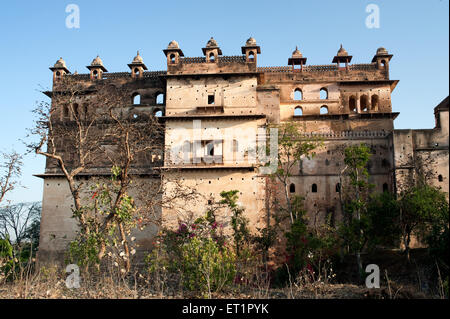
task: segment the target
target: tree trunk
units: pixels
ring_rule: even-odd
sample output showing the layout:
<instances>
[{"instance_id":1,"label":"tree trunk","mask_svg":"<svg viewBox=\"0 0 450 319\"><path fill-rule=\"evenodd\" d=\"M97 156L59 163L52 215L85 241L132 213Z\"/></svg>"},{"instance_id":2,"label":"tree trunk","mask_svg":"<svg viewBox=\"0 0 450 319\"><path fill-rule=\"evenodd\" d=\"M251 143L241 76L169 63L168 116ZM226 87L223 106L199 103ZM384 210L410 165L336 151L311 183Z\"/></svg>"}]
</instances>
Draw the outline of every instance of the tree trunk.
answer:
<instances>
[{"instance_id":1,"label":"tree trunk","mask_svg":"<svg viewBox=\"0 0 450 319\"><path fill-rule=\"evenodd\" d=\"M360 198L358 182L359 184L359 176L357 168L356 170L356 184L355 188L356 198L358 205L356 212L358 223L358 246L356 254L359 278L362 279L362 263L360 254L361 250L360 246L361 235L360 222L361 218L359 206L359 200Z\"/></svg>"},{"instance_id":2,"label":"tree trunk","mask_svg":"<svg viewBox=\"0 0 450 319\"><path fill-rule=\"evenodd\" d=\"M102 242L100 246L99 252L97 258L98 256L99 264L100 264L102 260L103 256L104 257L106 250L106 246L104 242Z\"/></svg>"},{"instance_id":3,"label":"tree trunk","mask_svg":"<svg viewBox=\"0 0 450 319\"><path fill-rule=\"evenodd\" d=\"M285 193L285 197L287 205L288 210L290 215L292 225L294 223L294 219L293 215L292 208L290 201L288 190L288 186L287 182L285 182L284 189Z\"/></svg>"},{"instance_id":4,"label":"tree trunk","mask_svg":"<svg viewBox=\"0 0 450 319\"><path fill-rule=\"evenodd\" d=\"M360 253L358 250L356 253L356 257L357 261L358 269L359 278L362 279L362 263Z\"/></svg>"},{"instance_id":5,"label":"tree trunk","mask_svg":"<svg viewBox=\"0 0 450 319\"><path fill-rule=\"evenodd\" d=\"M124 225L120 222L118 222L119 229L122 241L123 241L123 246L126 259L125 262L126 267L126 271L127 273L130 271L131 267L130 255L129 248L125 232L123 226Z\"/></svg>"},{"instance_id":6,"label":"tree trunk","mask_svg":"<svg viewBox=\"0 0 450 319\"><path fill-rule=\"evenodd\" d=\"M409 261L410 263L410 246L409 248L410 242L410 234L409 232L406 236L405 243L405 251L408 263Z\"/></svg>"}]
</instances>

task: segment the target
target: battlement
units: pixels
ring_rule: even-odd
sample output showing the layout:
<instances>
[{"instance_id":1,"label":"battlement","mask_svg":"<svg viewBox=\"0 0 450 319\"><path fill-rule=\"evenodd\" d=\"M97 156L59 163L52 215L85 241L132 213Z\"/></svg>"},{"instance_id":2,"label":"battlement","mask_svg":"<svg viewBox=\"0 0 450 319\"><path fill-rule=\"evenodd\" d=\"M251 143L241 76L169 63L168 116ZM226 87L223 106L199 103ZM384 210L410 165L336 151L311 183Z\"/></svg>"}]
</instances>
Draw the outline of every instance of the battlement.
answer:
<instances>
[{"instance_id":1,"label":"battlement","mask_svg":"<svg viewBox=\"0 0 450 319\"><path fill-rule=\"evenodd\" d=\"M54 74L54 82L58 81L62 76L70 76L74 79L82 81L91 80L100 80L132 78L155 78L168 75L172 76L198 74L246 74L250 73L261 74L266 74L270 77L282 74L294 74L305 78L305 80L320 77L330 80L341 80L350 77L365 80L389 79L389 62L392 57L385 48L379 48L370 63L350 64L352 58L342 46L332 60L333 64L317 65L306 65L307 60L297 48L288 60L288 66L277 66L257 67L257 55L261 53L261 49L253 38L248 39L245 45L241 47L242 55L222 56L222 52L216 40L211 38L202 50L204 55L200 57L186 57L176 41L171 41L163 51L167 59L167 70L157 71L146 71L147 67L139 53L129 65L131 72L108 72L101 59L97 56L88 67L90 74L77 74L71 75L63 58L59 59L54 66L50 68Z\"/></svg>"}]
</instances>

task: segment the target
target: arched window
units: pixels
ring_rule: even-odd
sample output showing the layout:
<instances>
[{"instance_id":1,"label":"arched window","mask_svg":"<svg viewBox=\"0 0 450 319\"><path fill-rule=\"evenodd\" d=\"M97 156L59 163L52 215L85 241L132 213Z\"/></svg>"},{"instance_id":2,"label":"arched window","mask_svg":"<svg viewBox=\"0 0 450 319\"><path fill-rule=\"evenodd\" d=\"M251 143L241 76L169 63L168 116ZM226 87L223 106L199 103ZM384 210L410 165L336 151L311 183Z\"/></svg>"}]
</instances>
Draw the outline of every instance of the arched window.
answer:
<instances>
[{"instance_id":1,"label":"arched window","mask_svg":"<svg viewBox=\"0 0 450 319\"><path fill-rule=\"evenodd\" d=\"M328 99L328 90L325 88L321 88L320 91L320 99Z\"/></svg>"},{"instance_id":2,"label":"arched window","mask_svg":"<svg viewBox=\"0 0 450 319\"><path fill-rule=\"evenodd\" d=\"M302 100L303 96L302 98L302 91L298 88L296 88L294 92L294 100Z\"/></svg>"},{"instance_id":3,"label":"arched window","mask_svg":"<svg viewBox=\"0 0 450 319\"><path fill-rule=\"evenodd\" d=\"M98 76L98 71L96 70L93 71L94 78L96 78L97 80Z\"/></svg>"},{"instance_id":4,"label":"arched window","mask_svg":"<svg viewBox=\"0 0 450 319\"><path fill-rule=\"evenodd\" d=\"M438 180L439 182L443 182L443 176L442 175L438 175Z\"/></svg>"},{"instance_id":5,"label":"arched window","mask_svg":"<svg viewBox=\"0 0 450 319\"><path fill-rule=\"evenodd\" d=\"M317 184L312 184L312 188L311 189L313 193L317 193Z\"/></svg>"},{"instance_id":6,"label":"arched window","mask_svg":"<svg viewBox=\"0 0 450 319\"><path fill-rule=\"evenodd\" d=\"M211 52L209 56L210 63L211 62L215 62L215 56L213 52Z\"/></svg>"},{"instance_id":7,"label":"arched window","mask_svg":"<svg viewBox=\"0 0 450 319\"><path fill-rule=\"evenodd\" d=\"M164 94L162 93L158 93L156 96L156 104L160 105L164 104Z\"/></svg>"},{"instance_id":8,"label":"arched window","mask_svg":"<svg viewBox=\"0 0 450 319\"><path fill-rule=\"evenodd\" d=\"M322 105L324 106L321 106L320 110L320 114L325 115L323 114L328 114L328 107L326 105Z\"/></svg>"},{"instance_id":9,"label":"arched window","mask_svg":"<svg viewBox=\"0 0 450 319\"><path fill-rule=\"evenodd\" d=\"M378 111L379 98L378 95L372 95L371 100L371 110L376 111Z\"/></svg>"},{"instance_id":10,"label":"arched window","mask_svg":"<svg viewBox=\"0 0 450 319\"><path fill-rule=\"evenodd\" d=\"M350 112L355 112L355 113L357 112L356 103L356 97L354 96L350 96L349 101L349 108Z\"/></svg>"},{"instance_id":11,"label":"arched window","mask_svg":"<svg viewBox=\"0 0 450 319\"><path fill-rule=\"evenodd\" d=\"M388 185L389 184L385 183L383 185L383 192L388 192L389 190Z\"/></svg>"},{"instance_id":12,"label":"arched window","mask_svg":"<svg viewBox=\"0 0 450 319\"><path fill-rule=\"evenodd\" d=\"M253 51L250 51L249 54L249 60L250 62L254 62L255 60L255 56Z\"/></svg>"},{"instance_id":13,"label":"arched window","mask_svg":"<svg viewBox=\"0 0 450 319\"><path fill-rule=\"evenodd\" d=\"M134 71L135 75L139 75L139 73L140 73L138 68L135 68Z\"/></svg>"},{"instance_id":14,"label":"arched window","mask_svg":"<svg viewBox=\"0 0 450 319\"><path fill-rule=\"evenodd\" d=\"M295 184L292 183L292 185L291 183L289 189L290 193L295 193Z\"/></svg>"},{"instance_id":15,"label":"arched window","mask_svg":"<svg viewBox=\"0 0 450 319\"><path fill-rule=\"evenodd\" d=\"M294 116L302 116L303 112L302 108L299 106L297 106L294 110Z\"/></svg>"},{"instance_id":16,"label":"arched window","mask_svg":"<svg viewBox=\"0 0 450 319\"><path fill-rule=\"evenodd\" d=\"M162 110L157 110L154 112L154 116L156 117L160 117L164 115L163 114Z\"/></svg>"},{"instance_id":17,"label":"arched window","mask_svg":"<svg viewBox=\"0 0 450 319\"><path fill-rule=\"evenodd\" d=\"M176 59L175 58L175 54L171 54L170 57L170 61L173 65L175 63Z\"/></svg>"},{"instance_id":18,"label":"arched window","mask_svg":"<svg viewBox=\"0 0 450 319\"><path fill-rule=\"evenodd\" d=\"M340 192L341 188L341 187L340 183L337 183L335 187L335 190L338 194Z\"/></svg>"},{"instance_id":19,"label":"arched window","mask_svg":"<svg viewBox=\"0 0 450 319\"><path fill-rule=\"evenodd\" d=\"M384 67L382 68L386 68L386 61L385 60L381 60L381 65Z\"/></svg>"},{"instance_id":20,"label":"arched window","mask_svg":"<svg viewBox=\"0 0 450 319\"><path fill-rule=\"evenodd\" d=\"M136 105L140 105L141 103L141 95L137 93L136 92L133 96L133 104Z\"/></svg>"},{"instance_id":21,"label":"arched window","mask_svg":"<svg viewBox=\"0 0 450 319\"><path fill-rule=\"evenodd\" d=\"M206 147L205 148L207 157L208 156L214 156L215 150L215 145L214 141L202 141L206 143Z\"/></svg>"},{"instance_id":22,"label":"arched window","mask_svg":"<svg viewBox=\"0 0 450 319\"><path fill-rule=\"evenodd\" d=\"M361 111L366 112L368 111L368 99L367 95L362 95L360 98L360 105Z\"/></svg>"}]
</instances>

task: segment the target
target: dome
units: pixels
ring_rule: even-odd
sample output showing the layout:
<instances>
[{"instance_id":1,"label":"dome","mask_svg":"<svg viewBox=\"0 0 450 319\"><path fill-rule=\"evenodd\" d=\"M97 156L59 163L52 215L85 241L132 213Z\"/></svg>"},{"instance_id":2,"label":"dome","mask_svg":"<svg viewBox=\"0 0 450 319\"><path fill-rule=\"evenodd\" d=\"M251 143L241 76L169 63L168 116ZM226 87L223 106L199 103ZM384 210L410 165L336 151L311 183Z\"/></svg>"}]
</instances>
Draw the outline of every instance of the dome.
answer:
<instances>
[{"instance_id":1,"label":"dome","mask_svg":"<svg viewBox=\"0 0 450 319\"><path fill-rule=\"evenodd\" d=\"M92 61L91 66L103 66L103 63L100 57L98 56Z\"/></svg>"},{"instance_id":2,"label":"dome","mask_svg":"<svg viewBox=\"0 0 450 319\"><path fill-rule=\"evenodd\" d=\"M54 68L67 68L66 65L65 61L62 58L62 57L54 64Z\"/></svg>"},{"instance_id":3,"label":"dome","mask_svg":"<svg viewBox=\"0 0 450 319\"><path fill-rule=\"evenodd\" d=\"M246 46L255 46L257 45L256 40L252 37L250 37L246 42Z\"/></svg>"},{"instance_id":4,"label":"dome","mask_svg":"<svg viewBox=\"0 0 450 319\"><path fill-rule=\"evenodd\" d=\"M340 47L340 48L337 53L337 56L348 56L348 52L343 48L342 43Z\"/></svg>"},{"instance_id":5,"label":"dome","mask_svg":"<svg viewBox=\"0 0 450 319\"><path fill-rule=\"evenodd\" d=\"M143 62L143 60L139 53L139 51L137 51L137 56L135 57L134 58L132 62L134 64L142 64Z\"/></svg>"},{"instance_id":6,"label":"dome","mask_svg":"<svg viewBox=\"0 0 450 319\"><path fill-rule=\"evenodd\" d=\"M301 54L300 49L299 51L297 45L296 48L293 52L292 55L293 58L301 58L302 56L302 52Z\"/></svg>"},{"instance_id":7,"label":"dome","mask_svg":"<svg viewBox=\"0 0 450 319\"><path fill-rule=\"evenodd\" d=\"M177 41L173 40L168 44L168 47L166 48L171 49L179 49L179 45Z\"/></svg>"},{"instance_id":8,"label":"dome","mask_svg":"<svg viewBox=\"0 0 450 319\"><path fill-rule=\"evenodd\" d=\"M388 53L388 51L383 47L381 47L377 49L376 54L377 55L387 55Z\"/></svg>"},{"instance_id":9,"label":"dome","mask_svg":"<svg viewBox=\"0 0 450 319\"><path fill-rule=\"evenodd\" d=\"M207 42L206 46L207 48L214 47L218 47L218 44L216 40L211 37L211 39Z\"/></svg>"}]
</instances>

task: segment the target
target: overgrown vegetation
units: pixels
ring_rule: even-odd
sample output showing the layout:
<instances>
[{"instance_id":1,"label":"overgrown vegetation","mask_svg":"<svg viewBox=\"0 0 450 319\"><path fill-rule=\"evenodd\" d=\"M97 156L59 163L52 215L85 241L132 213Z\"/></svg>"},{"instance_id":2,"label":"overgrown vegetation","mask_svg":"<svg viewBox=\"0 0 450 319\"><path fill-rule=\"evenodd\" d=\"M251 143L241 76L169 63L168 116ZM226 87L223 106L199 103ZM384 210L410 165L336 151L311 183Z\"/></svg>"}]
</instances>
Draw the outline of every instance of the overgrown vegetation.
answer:
<instances>
[{"instance_id":1,"label":"overgrown vegetation","mask_svg":"<svg viewBox=\"0 0 450 319\"><path fill-rule=\"evenodd\" d=\"M159 143L145 144L148 136L156 137L157 132L139 131L150 123L123 118L112 108L103 109L101 115L90 119L108 118L114 129L101 132L102 138L90 131L94 123L78 117L74 109L70 110L79 130L75 137L79 161L74 163L65 161L63 154L56 146L60 134L69 134L69 129L50 120L54 111L48 104L35 110L40 118L34 131L40 140L28 146L36 152L51 159L68 182L74 205L73 216L80 226L76 238L69 244L66 262L80 265L84 287L77 292L64 286L65 273L60 269L43 267L35 270L35 255L39 242L39 223L41 206L37 203L9 205L4 202L5 195L15 187L20 173L21 157L14 153L4 156L0 180L0 284L18 291L16 297L43 296L38 292L45 287L46 296L92 297L91 288L104 297L120 297L118 290L128 297L159 296L214 298L218 296L270 298L326 297L325 287L332 287L344 282L354 284L351 289L359 298L372 296L361 285L365 275L363 265L374 261L382 263L384 255L394 258L399 267L406 267L410 274L417 268L418 290L434 297L448 298L449 260L448 256L449 216L448 200L441 190L428 184L422 175L397 195L386 191L377 194L374 190L368 168L371 155L370 147L364 144L352 145L343 149L342 157L344 166L340 173L339 195L343 218L336 223L332 214L327 214L322 222L316 222L317 213L306 208L305 198L292 189L292 178L303 173L303 162L312 159L324 144L321 140L300 134L294 123L280 125L278 164L277 170L267 178L267 207L266 226L256 229L249 224L246 208L239 204L239 190L227 190L220 193L220 199L207 207L202 217L180 218L175 226L168 224L162 228L152 211L178 198L196 199L196 192L176 184L164 202L157 196L165 193L164 185L137 187L133 164L140 155L160 148ZM102 152L111 168L110 176L90 180L89 185L76 177L89 169L106 137L117 146L114 152ZM155 222L160 230L145 260L145 265L139 265L135 256L137 248L133 231L143 230L145 222ZM410 244L413 236L427 245L426 255L420 254L420 269L411 253ZM382 279L388 290L377 297L395 298L402 287L392 293L397 284L386 270ZM138 199L130 194L133 188L143 189ZM98 291L106 288L112 295L103 295ZM403 246L402 255L391 248ZM424 281L433 283L433 287L424 288ZM112 98L105 95L105 102Z\"/></svg>"}]
</instances>

